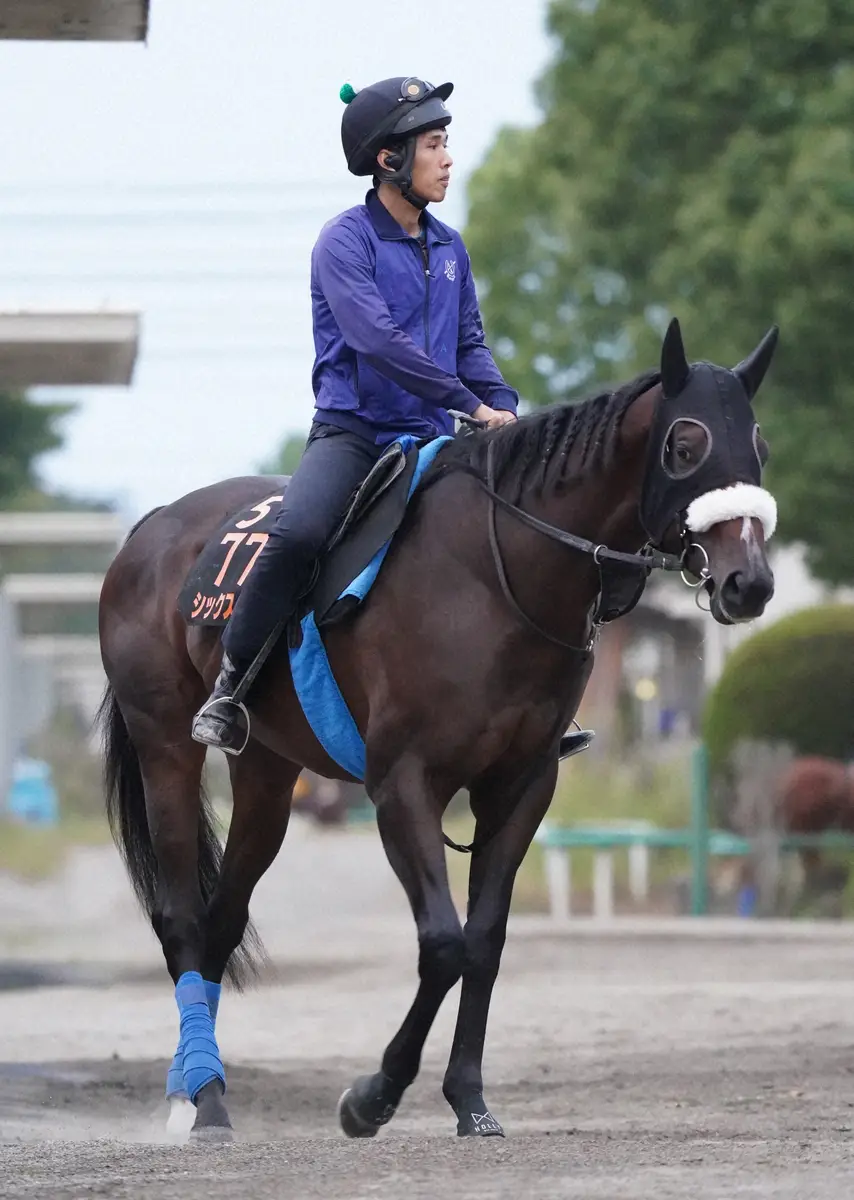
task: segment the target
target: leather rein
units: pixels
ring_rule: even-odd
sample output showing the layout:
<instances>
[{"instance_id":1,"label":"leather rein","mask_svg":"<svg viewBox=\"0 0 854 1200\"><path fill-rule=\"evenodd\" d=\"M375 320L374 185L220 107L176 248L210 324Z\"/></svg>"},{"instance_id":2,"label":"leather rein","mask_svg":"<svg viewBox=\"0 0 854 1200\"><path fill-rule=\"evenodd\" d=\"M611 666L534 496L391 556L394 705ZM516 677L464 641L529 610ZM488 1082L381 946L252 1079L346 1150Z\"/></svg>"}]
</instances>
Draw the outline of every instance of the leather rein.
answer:
<instances>
[{"instance_id":1,"label":"leather rein","mask_svg":"<svg viewBox=\"0 0 854 1200\"><path fill-rule=\"evenodd\" d=\"M581 654L588 653L594 646L600 625L605 622L599 615L609 564L618 569L637 571L639 580L636 599L622 611L628 611L639 598L648 575L654 569L685 574L687 556L693 547L688 544L687 531L682 527L681 532L685 546L680 556L664 552L648 544L638 553L616 551L607 546L565 531L537 518L501 496L495 489L494 442L487 449L487 480L474 470L467 470L489 498L489 539L492 556L502 592L508 604L527 627L544 639L557 646ZM599 571L603 586L593 617L590 637L585 647L578 647L544 630L524 611L512 591L497 535L496 512L499 507L526 526L556 542L576 551L590 556ZM704 565L700 579L705 581L707 570Z\"/></svg>"}]
</instances>

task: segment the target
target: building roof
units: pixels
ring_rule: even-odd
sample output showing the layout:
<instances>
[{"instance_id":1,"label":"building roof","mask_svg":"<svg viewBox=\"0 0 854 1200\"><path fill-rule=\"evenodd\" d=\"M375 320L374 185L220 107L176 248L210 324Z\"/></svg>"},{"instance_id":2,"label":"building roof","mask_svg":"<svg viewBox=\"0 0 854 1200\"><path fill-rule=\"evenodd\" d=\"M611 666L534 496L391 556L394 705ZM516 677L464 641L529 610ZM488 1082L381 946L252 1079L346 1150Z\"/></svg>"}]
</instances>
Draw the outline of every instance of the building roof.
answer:
<instances>
[{"instance_id":1,"label":"building roof","mask_svg":"<svg viewBox=\"0 0 854 1200\"><path fill-rule=\"evenodd\" d=\"M3 0L0 10L0 39L9 39L79 41L143 41L147 38L150 0Z\"/></svg>"},{"instance_id":2,"label":"building roof","mask_svg":"<svg viewBox=\"0 0 854 1200\"><path fill-rule=\"evenodd\" d=\"M134 313L100 312L24 312L20 313L0 313L0 387L23 388L39 386L72 386L95 385L127 386L131 383L139 345L140 317Z\"/></svg>"},{"instance_id":3,"label":"building roof","mask_svg":"<svg viewBox=\"0 0 854 1200\"><path fill-rule=\"evenodd\" d=\"M71 544L80 545L117 547L127 532L127 521L115 512L89 512L67 511L32 512L1 511L0 516L0 553L4 547L19 546L51 545L66 548Z\"/></svg>"}]
</instances>

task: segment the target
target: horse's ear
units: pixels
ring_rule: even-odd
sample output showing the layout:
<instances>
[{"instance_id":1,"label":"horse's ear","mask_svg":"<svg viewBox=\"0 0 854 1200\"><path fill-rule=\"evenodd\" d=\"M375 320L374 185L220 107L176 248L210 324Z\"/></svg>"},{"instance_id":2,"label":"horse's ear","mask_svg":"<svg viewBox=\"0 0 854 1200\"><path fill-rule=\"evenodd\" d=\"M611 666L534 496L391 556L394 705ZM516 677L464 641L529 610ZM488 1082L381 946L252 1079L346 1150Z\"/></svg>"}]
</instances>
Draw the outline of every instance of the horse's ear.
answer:
<instances>
[{"instance_id":1,"label":"horse's ear","mask_svg":"<svg viewBox=\"0 0 854 1200\"><path fill-rule=\"evenodd\" d=\"M773 325L768 331L753 352L733 369L745 388L749 399L753 399L763 380L775 350L779 334L779 326Z\"/></svg>"},{"instance_id":2,"label":"horse's ear","mask_svg":"<svg viewBox=\"0 0 854 1200\"><path fill-rule=\"evenodd\" d=\"M661 379L664 395L674 397L680 393L687 382L689 371L678 320L673 318L668 327L663 341L661 359Z\"/></svg>"}]
</instances>

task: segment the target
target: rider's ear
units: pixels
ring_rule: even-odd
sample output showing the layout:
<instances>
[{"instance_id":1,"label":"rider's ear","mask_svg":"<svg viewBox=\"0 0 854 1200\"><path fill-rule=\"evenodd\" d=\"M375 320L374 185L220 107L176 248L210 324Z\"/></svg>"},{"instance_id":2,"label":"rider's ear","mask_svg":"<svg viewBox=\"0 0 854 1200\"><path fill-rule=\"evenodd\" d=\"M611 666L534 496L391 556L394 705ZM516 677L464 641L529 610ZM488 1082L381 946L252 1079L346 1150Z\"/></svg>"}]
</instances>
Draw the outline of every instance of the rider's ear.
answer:
<instances>
[{"instance_id":1,"label":"rider's ear","mask_svg":"<svg viewBox=\"0 0 854 1200\"><path fill-rule=\"evenodd\" d=\"M745 388L749 399L753 399L764 378L776 347L780 329L775 324L768 331L759 344L749 356L732 369Z\"/></svg>"},{"instance_id":2,"label":"rider's ear","mask_svg":"<svg viewBox=\"0 0 854 1200\"><path fill-rule=\"evenodd\" d=\"M689 374L689 365L686 358L678 319L673 318L668 327L663 341L661 359L661 380L664 396L675 397L682 391L687 382Z\"/></svg>"}]
</instances>

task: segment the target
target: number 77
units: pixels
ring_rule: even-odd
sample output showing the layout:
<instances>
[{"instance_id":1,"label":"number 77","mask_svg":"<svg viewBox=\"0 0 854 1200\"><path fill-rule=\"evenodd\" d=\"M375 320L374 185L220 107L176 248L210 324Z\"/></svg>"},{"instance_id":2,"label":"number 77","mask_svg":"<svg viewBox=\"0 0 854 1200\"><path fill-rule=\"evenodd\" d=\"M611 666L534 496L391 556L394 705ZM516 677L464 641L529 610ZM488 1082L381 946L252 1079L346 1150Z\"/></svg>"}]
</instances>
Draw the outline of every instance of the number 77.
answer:
<instances>
[{"instance_id":1,"label":"number 77","mask_svg":"<svg viewBox=\"0 0 854 1200\"><path fill-rule=\"evenodd\" d=\"M220 571L214 581L214 587L221 587L237 548L245 542L246 546L257 545L257 548L237 581L237 586L242 586L254 565L269 537L267 533L256 532L248 535L244 533L228 533L222 539L222 545L230 544Z\"/></svg>"}]
</instances>

